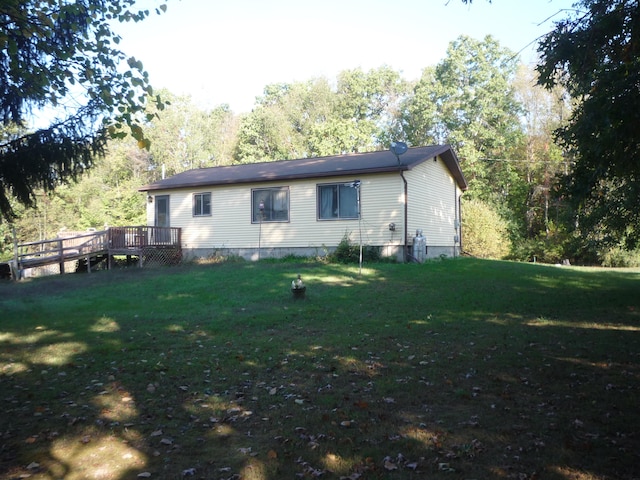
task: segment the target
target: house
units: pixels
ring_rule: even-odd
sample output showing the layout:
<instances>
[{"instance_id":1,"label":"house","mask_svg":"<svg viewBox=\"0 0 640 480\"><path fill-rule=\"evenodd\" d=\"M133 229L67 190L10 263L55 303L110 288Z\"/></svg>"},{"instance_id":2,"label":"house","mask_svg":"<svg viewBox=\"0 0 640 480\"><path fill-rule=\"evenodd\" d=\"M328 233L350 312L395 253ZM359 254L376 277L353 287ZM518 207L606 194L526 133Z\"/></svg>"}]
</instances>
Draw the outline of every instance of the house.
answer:
<instances>
[{"instance_id":1,"label":"house","mask_svg":"<svg viewBox=\"0 0 640 480\"><path fill-rule=\"evenodd\" d=\"M460 198L467 185L456 155L449 145L411 148L399 156L391 150L303 159L197 169L184 172L140 188L147 196L147 222L149 226L181 228L184 257L206 257L216 255L236 255L251 259L297 255L323 255L335 249L346 234L354 244L379 247L382 256L394 256L403 261L443 255L456 257L462 249Z\"/></svg>"}]
</instances>

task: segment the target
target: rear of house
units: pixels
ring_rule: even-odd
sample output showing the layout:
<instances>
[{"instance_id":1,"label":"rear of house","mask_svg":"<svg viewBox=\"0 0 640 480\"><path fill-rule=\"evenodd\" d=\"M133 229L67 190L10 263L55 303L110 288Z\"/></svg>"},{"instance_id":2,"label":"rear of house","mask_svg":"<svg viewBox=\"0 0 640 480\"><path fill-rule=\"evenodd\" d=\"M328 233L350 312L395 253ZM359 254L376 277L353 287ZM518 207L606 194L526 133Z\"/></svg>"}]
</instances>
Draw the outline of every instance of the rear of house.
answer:
<instances>
[{"instance_id":1,"label":"rear of house","mask_svg":"<svg viewBox=\"0 0 640 480\"><path fill-rule=\"evenodd\" d=\"M183 254L188 257L207 257L217 255L237 255L250 259L296 255L324 255L334 250L346 234L352 242L380 248L382 256L392 256L402 260L443 255L456 256L461 250L460 213L460 196L467 186L454 153L449 146L412 148L399 157L388 151L191 170L141 188L147 195L147 225L181 227ZM412 248L417 230L423 231L424 241L420 236L417 245L427 245L423 252Z\"/></svg>"}]
</instances>

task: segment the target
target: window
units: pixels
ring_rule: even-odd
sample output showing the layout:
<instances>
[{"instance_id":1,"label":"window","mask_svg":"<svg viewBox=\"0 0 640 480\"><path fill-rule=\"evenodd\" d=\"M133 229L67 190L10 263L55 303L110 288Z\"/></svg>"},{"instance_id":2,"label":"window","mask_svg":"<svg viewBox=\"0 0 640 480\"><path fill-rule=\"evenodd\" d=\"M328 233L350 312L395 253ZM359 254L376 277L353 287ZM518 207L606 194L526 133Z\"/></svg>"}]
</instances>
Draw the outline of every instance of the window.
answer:
<instances>
[{"instance_id":1,"label":"window","mask_svg":"<svg viewBox=\"0 0 640 480\"><path fill-rule=\"evenodd\" d=\"M193 195L193 216L211 216L211 193L197 193Z\"/></svg>"},{"instance_id":2,"label":"window","mask_svg":"<svg viewBox=\"0 0 640 480\"><path fill-rule=\"evenodd\" d=\"M256 189L252 190L252 223L269 222L289 222L289 187L278 187L272 188Z\"/></svg>"},{"instance_id":3,"label":"window","mask_svg":"<svg viewBox=\"0 0 640 480\"><path fill-rule=\"evenodd\" d=\"M348 183L344 184L333 184L317 185L317 194L318 218L322 220L337 219L355 219L359 218L358 203L359 190L354 183Z\"/></svg>"}]
</instances>

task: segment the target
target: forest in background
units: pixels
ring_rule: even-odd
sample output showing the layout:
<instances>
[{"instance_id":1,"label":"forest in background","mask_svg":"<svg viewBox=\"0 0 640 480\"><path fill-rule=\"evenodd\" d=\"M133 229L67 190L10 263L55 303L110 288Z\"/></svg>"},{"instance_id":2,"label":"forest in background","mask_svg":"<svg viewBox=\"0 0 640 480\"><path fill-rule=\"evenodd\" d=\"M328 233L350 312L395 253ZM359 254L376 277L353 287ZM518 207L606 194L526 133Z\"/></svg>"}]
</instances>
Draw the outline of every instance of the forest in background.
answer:
<instances>
[{"instance_id":1,"label":"forest in background","mask_svg":"<svg viewBox=\"0 0 640 480\"><path fill-rule=\"evenodd\" d=\"M638 252L624 250L621 239L611 239L602 228L581 229L579 214L563 201L562 185L574 166L573 159L554 142L554 132L566 123L575 104L561 87L549 91L538 86L534 68L520 63L516 53L502 47L491 35L480 40L462 36L450 43L446 56L438 65L425 67L419 79L409 80L385 65L369 71L358 69L342 71L335 79L314 78L304 82L267 85L250 113L236 114L224 104L210 110L199 109L189 97L180 97L166 91L160 93L167 106L161 111L151 111L144 131L151 148L142 150L134 139L110 139L106 155L76 182L39 195L37 209L28 209L17 203L13 206L17 216L14 224L0 223L0 256L10 259L13 249L13 227L21 242L54 237L61 230L101 229L106 225L136 225L145 223L145 199L138 187L189 169L234 164L291 159L387 149L392 141L405 141L411 146L451 144L457 153L470 188L463 196L463 239L465 251L474 256L555 263L569 258L572 263L630 266L638 265Z\"/></svg>"}]
</instances>

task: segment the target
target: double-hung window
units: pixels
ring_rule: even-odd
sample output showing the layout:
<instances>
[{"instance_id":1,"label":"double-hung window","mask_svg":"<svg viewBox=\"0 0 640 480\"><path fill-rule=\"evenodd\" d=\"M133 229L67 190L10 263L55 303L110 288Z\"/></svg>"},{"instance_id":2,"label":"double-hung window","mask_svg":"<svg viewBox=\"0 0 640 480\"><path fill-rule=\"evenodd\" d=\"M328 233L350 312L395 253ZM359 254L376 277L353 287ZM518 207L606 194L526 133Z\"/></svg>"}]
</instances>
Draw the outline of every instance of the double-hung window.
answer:
<instances>
[{"instance_id":1,"label":"double-hung window","mask_svg":"<svg viewBox=\"0 0 640 480\"><path fill-rule=\"evenodd\" d=\"M358 206L359 200L359 190L355 184L344 183L338 184L323 184L317 186L317 201L318 219L322 220L341 219L355 219L359 218L359 210Z\"/></svg>"},{"instance_id":2,"label":"double-hung window","mask_svg":"<svg viewBox=\"0 0 640 480\"><path fill-rule=\"evenodd\" d=\"M211 192L206 193L195 193L193 196L193 216L211 216Z\"/></svg>"},{"instance_id":3,"label":"double-hung window","mask_svg":"<svg viewBox=\"0 0 640 480\"><path fill-rule=\"evenodd\" d=\"M269 222L289 222L289 187L276 187L274 188L261 188L252 190L252 223Z\"/></svg>"}]
</instances>

